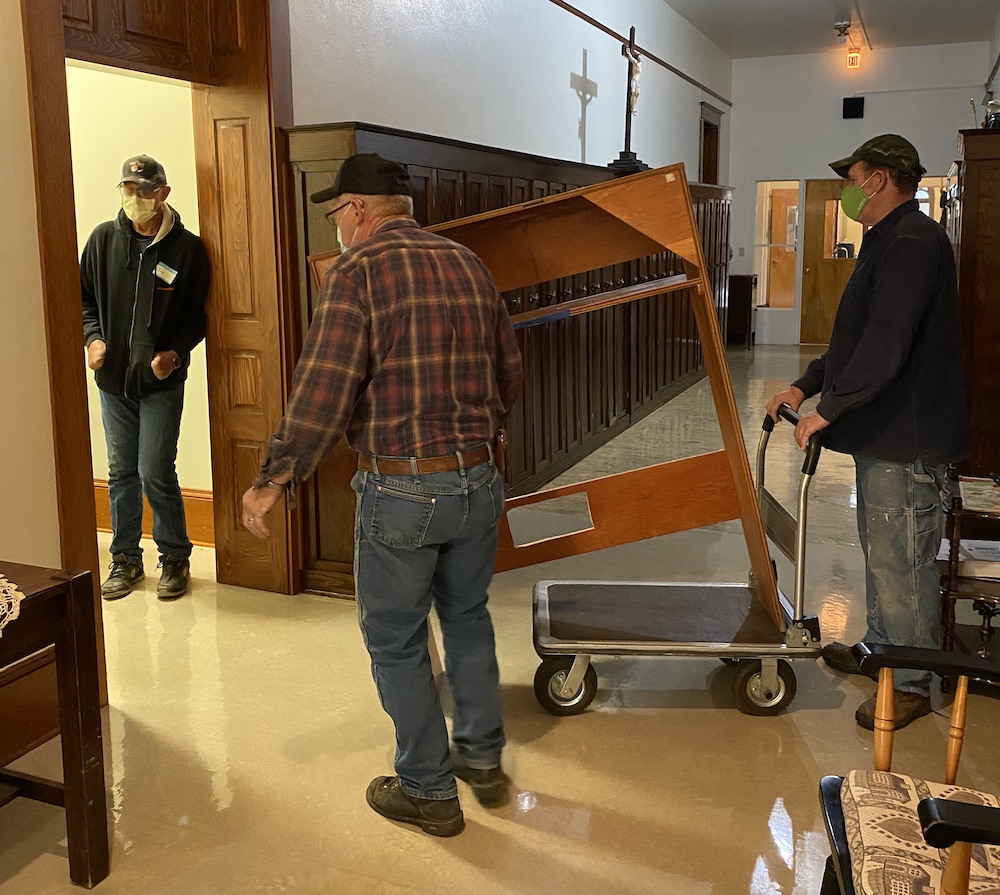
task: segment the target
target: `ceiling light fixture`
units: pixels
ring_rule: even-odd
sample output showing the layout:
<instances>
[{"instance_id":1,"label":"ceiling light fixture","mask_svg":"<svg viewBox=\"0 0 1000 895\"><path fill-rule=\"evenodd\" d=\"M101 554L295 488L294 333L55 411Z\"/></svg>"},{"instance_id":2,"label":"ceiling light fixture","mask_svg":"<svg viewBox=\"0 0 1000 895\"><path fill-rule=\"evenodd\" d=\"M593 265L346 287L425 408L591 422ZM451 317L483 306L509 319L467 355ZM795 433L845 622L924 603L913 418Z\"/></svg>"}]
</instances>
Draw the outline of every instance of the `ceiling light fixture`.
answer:
<instances>
[{"instance_id":1,"label":"ceiling light fixture","mask_svg":"<svg viewBox=\"0 0 1000 895\"><path fill-rule=\"evenodd\" d=\"M834 22L834 27L837 32L838 39L840 43L846 43L849 36L849 32L851 27L851 22L849 21Z\"/></svg>"}]
</instances>

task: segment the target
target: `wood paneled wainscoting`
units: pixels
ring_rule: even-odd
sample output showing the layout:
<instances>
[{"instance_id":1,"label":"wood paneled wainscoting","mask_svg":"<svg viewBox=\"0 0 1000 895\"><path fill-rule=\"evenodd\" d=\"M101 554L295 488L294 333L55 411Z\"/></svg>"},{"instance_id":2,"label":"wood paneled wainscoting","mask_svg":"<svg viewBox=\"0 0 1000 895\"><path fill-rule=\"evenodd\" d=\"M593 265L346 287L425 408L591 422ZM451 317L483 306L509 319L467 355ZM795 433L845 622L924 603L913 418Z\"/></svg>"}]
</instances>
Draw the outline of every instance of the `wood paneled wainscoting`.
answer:
<instances>
[{"instance_id":1,"label":"wood paneled wainscoting","mask_svg":"<svg viewBox=\"0 0 1000 895\"><path fill-rule=\"evenodd\" d=\"M532 492L707 374L688 292L674 292L518 331L527 381L508 421L508 493L512 496ZM540 157L353 122L286 129L284 198L295 215L295 238L283 265L293 280L288 289L299 298L299 348L312 314L315 290L308 273L307 257L334 249L335 233L323 216L327 208L309 203L310 194L331 184L344 159L355 153L374 152L405 165L410 173L417 221L430 226L606 181L615 176L606 168ZM356 455L341 441L300 491L303 533L302 582L307 589L331 593L352 594L354 495L348 484L356 468ZM503 294L511 315L553 307L565 301L684 273L681 259L666 251L627 263L588 271ZM730 188L695 184L691 190L721 326L725 327L728 283Z\"/></svg>"}]
</instances>

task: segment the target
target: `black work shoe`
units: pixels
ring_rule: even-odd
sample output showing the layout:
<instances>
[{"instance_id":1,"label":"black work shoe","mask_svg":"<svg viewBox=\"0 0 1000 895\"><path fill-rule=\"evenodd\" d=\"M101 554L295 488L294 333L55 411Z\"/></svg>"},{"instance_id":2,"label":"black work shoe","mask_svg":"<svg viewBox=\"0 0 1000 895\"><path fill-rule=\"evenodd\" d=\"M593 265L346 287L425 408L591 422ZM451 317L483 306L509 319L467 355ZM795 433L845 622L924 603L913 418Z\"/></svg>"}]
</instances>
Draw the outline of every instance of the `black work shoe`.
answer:
<instances>
[{"instance_id":1,"label":"black work shoe","mask_svg":"<svg viewBox=\"0 0 1000 895\"><path fill-rule=\"evenodd\" d=\"M503 807L509 800L509 779L500 766L483 769L468 767L453 761L454 772L457 777L470 785L476 798L481 805L488 808Z\"/></svg>"},{"instance_id":2,"label":"black work shoe","mask_svg":"<svg viewBox=\"0 0 1000 895\"><path fill-rule=\"evenodd\" d=\"M157 586L157 595L159 599L172 599L177 598L185 594L188 588L189 576L189 560L184 557L172 557L168 556L161 561L160 565L162 572L160 580Z\"/></svg>"},{"instance_id":3,"label":"black work shoe","mask_svg":"<svg viewBox=\"0 0 1000 895\"><path fill-rule=\"evenodd\" d=\"M921 694L905 691L893 690L894 702L895 729L899 730L918 718L930 714L932 710L930 698ZM877 696L872 696L858 708L855 715L857 724L869 730L875 730L875 713Z\"/></svg>"},{"instance_id":4,"label":"black work shoe","mask_svg":"<svg viewBox=\"0 0 1000 895\"><path fill-rule=\"evenodd\" d=\"M863 671L851 652L851 647L842 643L834 642L822 647L822 657L827 665L837 671L847 674L865 675L873 680L877 680L877 673L867 673Z\"/></svg>"},{"instance_id":5,"label":"black work shoe","mask_svg":"<svg viewBox=\"0 0 1000 895\"><path fill-rule=\"evenodd\" d=\"M442 837L455 836L464 830L464 817L457 797L443 800L429 800L411 796L404 791L397 776L378 776L370 783L366 795L368 803L377 813L392 820L420 826L423 831L429 834Z\"/></svg>"},{"instance_id":6,"label":"black work shoe","mask_svg":"<svg viewBox=\"0 0 1000 895\"><path fill-rule=\"evenodd\" d=\"M141 561L136 561L128 558L126 554L120 553L113 555L109 575L102 585L102 597L106 600L113 600L121 598L127 595L132 591L134 584L144 579L144 571Z\"/></svg>"}]
</instances>

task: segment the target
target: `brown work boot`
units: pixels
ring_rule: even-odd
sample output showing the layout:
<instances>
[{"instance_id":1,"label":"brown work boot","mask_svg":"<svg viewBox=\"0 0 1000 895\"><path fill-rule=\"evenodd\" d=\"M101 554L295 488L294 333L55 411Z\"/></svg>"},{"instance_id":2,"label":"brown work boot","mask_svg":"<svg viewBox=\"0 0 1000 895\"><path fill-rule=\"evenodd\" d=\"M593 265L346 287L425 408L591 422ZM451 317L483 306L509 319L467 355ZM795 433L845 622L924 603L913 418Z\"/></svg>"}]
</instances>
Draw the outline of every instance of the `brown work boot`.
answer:
<instances>
[{"instance_id":1,"label":"brown work boot","mask_svg":"<svg viewBox=\"0 0 1000 895\"><path fill-rule=\"evenodd\" d=\"M143 579L144 573L141 558L137 560L129 557L125 554L121 553L113 555L109 576L102 585L102 596L104 600L115 600L130 594L134 585Z\"/></svg>"},{"instance_id":2,"label":"brown work boot","mask_svg":"<svg viewBox=\"0 0 1000 895\"><path fill-rule=\"evenodd\" d=\"M366 795L368 803L377 813L389 819L420 826L423 831L432 835L444 837L457 835L464 830L464 816L457 797L443 800L422 799L410 795L403 790L398 776L378 776L370 783Z\"/></svg>"},{"instance_id":3,"label":"brown work boot","mask_svg":"<svg viewBox=\"0 0 1000 895\"><path fill-rule=\"evenodd\" d=\"M453 767L456 777L469 784L475 796L481 805L488 808L494 808L501 807L509 802L509 790L510 780L503 771L500 765L484 769L468 767L453 760Z\"/></svg>"},{"instance_id":4,"label":"brown work boot","mask_svg":"<svg viewBox=\"0 0 1000 895\"><path fill-rule=\"evenodd\" d=\"M845 674L865 675L872 679L877 681L877 673L867 673L863 671L851 652L851 646L838 642L834 642L822 647L822 658L827 665L835 670Z\"/></svg>"},{"instance_id":5,"label":"brown work boot","mask_svg":"<svg viewBox=\"0 0 1000 895\"><path fill-rule=\"evenodd\" d=\"M930 698L921 694L905 691L893 690L894 702L895 729L899 730L918 718L931 713L932 709ZM873 731L875 727L875 713L877 696L873 696L859 706L856 712L856 722L862 727Z\"/></svg>"},{"instance_id":6,"label":"brown work boot","mask_svg":"<svg viewBox=\"0 0 1000 895\"><path fill-rule=\"evenodd\" d=\"M186 557L178 556L167 556L161 561L162 573L157 586L157 597L162 600L172 600L184 595L188 589L190 574L190 566L189 561Z\"/></svg>"}]
</instances>

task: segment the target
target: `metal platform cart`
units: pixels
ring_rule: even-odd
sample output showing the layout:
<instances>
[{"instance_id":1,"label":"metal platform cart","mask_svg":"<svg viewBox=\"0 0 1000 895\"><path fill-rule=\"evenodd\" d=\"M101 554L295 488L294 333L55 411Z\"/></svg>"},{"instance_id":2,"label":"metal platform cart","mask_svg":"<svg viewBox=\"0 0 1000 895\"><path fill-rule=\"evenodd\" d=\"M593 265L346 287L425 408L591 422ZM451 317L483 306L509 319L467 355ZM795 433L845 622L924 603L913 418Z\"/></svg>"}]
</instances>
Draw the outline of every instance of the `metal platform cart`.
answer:
<instances>
[{"instance_id":1,"label":"metal platform cart","mask_svg":"<svg viewBox=\"0 0 1000 895\"><path fill-rule=\"evenodd\" d=\"M534 692L540 704L555 716L583 713L597 692L597 674L590 661L593 655L627 656L712 656L734 667L733 694L740 711L753 715L775 715L788 706L796 693L796 679L788 659L815 659L821 652L818 618L804 614L804 589L808 490L821 453L819 433L812 435L806 451L798 493L797 517L793 517L764 487L765 452L775 422L765 415L756 458L757 497L767 538L794 564L794 599L792 604L778 591L786 629L782 632L757 600L752 573L749 583L677 583L621 581L539 581L534 588L534 646L542 661L534 677ZM778 416L796 425L800 416L783 404Z\"/></svg>"}]
</instances>

